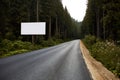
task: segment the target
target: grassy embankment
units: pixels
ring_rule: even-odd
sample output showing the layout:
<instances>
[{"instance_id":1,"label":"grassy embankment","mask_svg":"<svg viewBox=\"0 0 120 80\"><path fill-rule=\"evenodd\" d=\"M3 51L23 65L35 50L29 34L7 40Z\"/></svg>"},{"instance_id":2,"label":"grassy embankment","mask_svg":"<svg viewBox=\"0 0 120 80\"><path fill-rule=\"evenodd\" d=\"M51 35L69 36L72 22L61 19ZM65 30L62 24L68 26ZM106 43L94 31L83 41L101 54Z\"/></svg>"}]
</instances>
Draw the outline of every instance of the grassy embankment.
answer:
<instances>
[{"instance_id":1,"label":"grassy embankment","mask_svg":"<svg viewBox=\"0 0 120 80\"><path fill-rule=\"evenodd\" d=\"M39 42L39 44L34 44L34 45L30 42L24 42L20 40L12 41L5 39L1 41L0 44L0 58L1 58L14 55L23 53L35 50L40 49L47 47L53 46L63 42L63 40L59 39L51 39L44 41L46 40L41 40L43 41Z\"/></svg>"},{"instance_id":2,"label":"grassy embankment","mask_svg":"<svg viewBox=\"0 0 120 80\"><path fill-rule=\"evenodd\" d=\"M120 45L117 45L113 43L115 42L111 42L107 40L105 41L100 40L95 38L94 36L89 35L87 36L83 39L83 43L84 42L86 46L89 50L91 54L96 60L100 61L103 65L117 76L120 78Z\"/></svg>"}]
</instances>

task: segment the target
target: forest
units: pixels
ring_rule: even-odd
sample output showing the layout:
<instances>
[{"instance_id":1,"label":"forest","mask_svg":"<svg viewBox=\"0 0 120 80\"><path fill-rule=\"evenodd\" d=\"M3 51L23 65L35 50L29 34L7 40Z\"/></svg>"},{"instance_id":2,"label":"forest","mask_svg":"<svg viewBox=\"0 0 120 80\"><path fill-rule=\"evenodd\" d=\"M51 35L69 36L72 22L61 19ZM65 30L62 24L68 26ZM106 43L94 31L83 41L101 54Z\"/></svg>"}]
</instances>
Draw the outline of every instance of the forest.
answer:
<instances>
[{"instance_id":1,"label":"forest","mask_svg":"<svg viewBox=\"0 0 120 80\"><path fill-rule=\"evenodd\" d=\"M82 23L78 22L71 17L66 7L64 8L61 0L0 0L0 57L3 57L13 55L20 53L26 52L51 46L58 44L62 42L78 38L80 38L80 26L78 26ZM22 36L21 33L21 22L46 22L46 35L39 35L31 36L33 35L26 36Z\"/></svg>"},{"instance_id":2,"label":"forest","mask_svg":"<svg viewBox=\"0 0 120 80\"><path fill-rule=\"evenodd\" d=\"M17 40L30 41L31 36L21 36L20 33L20 27L21 22L45 22L47 23L46 30L46 35L44 36L35 36L34 38L36 43L40 41L42 37L43 38L46 40L49 39L53 37L60 39L70 39L79 38L79 26L75 24L79 24L80 23L71 18L70 14L69 13L66 8L63 7L61 0L10 0L12 1L6 0L1 0L0 3L0 36L0 40L6 39L13 40Z\"/></svg>"},{"instance_id":3,"label":"forest","mask_svg":"<svg viewBox=\"0 0 120 80\"><path fill-rule=\"evenodd\" d=\"M106 39L115 41L116 42L118 41L119 43L120 39L120 34L119 36L120 32L120 0L99 0L101 1L93 0L88 0L88 5L87 5L88 7L86 13L86 15L82 23L81 30L81 32L82 36L90 34L96 36L98 38L100 38L106 40Z\"/></svg>"}]
</instances>

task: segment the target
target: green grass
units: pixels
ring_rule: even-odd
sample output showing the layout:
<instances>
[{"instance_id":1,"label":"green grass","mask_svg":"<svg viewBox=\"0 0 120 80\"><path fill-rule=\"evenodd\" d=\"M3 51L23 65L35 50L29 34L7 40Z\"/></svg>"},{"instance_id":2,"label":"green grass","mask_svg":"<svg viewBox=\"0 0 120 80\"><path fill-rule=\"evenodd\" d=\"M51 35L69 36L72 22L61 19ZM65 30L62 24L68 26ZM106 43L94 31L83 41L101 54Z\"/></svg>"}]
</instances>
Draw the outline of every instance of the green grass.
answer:
<instances>
[{"instance_id":1,"label":"green grass","mask_svg":"<svg viewBox=\"0 0 120 80\"><path fill-rule=\"evenodd\" d=\"M19 50L11 51L6 54L2 54L0 57L1 58L9 56L18 54L22 53L29 52L29 50L23 49Z\"/></svg>"}]
</instances>

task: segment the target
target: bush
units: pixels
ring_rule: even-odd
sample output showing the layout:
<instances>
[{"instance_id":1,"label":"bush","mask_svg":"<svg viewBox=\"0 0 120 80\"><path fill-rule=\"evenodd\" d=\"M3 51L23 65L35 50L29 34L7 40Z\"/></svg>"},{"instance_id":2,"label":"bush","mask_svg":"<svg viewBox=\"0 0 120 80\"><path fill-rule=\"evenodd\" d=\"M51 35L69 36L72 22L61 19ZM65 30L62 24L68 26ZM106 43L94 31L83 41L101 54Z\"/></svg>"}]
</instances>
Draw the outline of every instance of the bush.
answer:
<instances>
[{"instance_id":1,"label":"bush","mask_svg":"<svg viewBox=\"0 0 120 80\"><path fill-rule=\"evenodd\" d=\"M46 41L44 40L41 41L40 44L33 44L30 42L24 42L20 40L12 41L5 39L1 41L0 46L0 57L3 57L13 55L18 54L29 51L40 49L46 47L52 46L60 43L64 41L60 39L50 39Z\"/></svg>"},{"instance_id":2,"label":"bush","mask_svg":"<svg viewBox=\"0 0 120 80\"><path fill-rule=\"evenodd\" d=\"M0 46L0 57L3 57L12 55L22 53L28 51L30 51L42 48L40 45L33 45L33 44L29 42L24 42L19 40L13 41L9 41L11 40L3 39L5 40L1 41Z\"/></svg>"},{"instance_id":3,"label":"bush","mask_svg":"<svg viewBox=\"0 0 120 80\"><path fill-rule=\"evenodd\" d=\"M56 42L51 39L50 39L46 41L42 41L41 45L44 47L52 46L56 44Z\"/></svg>"},{"instance_id":4,"label":"bush","mask_svg":"<svg viewBox=\"0 0 120 80\"><path fill-rule=\"evenodd\" d=\"M90 35L86 35L84 39L83 40L83 41L86 45L89 49L91 45L92 46L96 41L96 40L95 36Z\"/></svg>"},{"instance_id":5,"label":"bush","mask_svg":"<svg viewBox=\"0 0 120 80\"><path fill-rule=\"evenodd\" d=\"M93 57L100 61L110 70L115 74L119 76L120 76L119 73L120 75L120 57L119 59L120 55L120 48L113 44L114 43L108 42L97 42L97 43L93 45L91 49L91 54L92 52Z\"/></svg>"},{"instance_id":6,"label":"bush","mask_svg":"<svg viewBox=\"0 0 120 80\"><path fill-rule=\"evenodd\" d=\"M37 45L34 44L34 45L30 42L25 42L18 40L19 41L14 41L12 45L12 51L15 50L24 49L31 50L35 50L41 48L41 46Z\"/></svg>"},{"instance_id":7,"label":"bush","mask_svg":"<svg viewBox=\"0 0 120 80\"><path fill-rule=\"evenodd\" d=\"M57 39L53 38L53 41L57 44L65 42L61 39Z\"/></svg>"},{"instance_id":8,"label":"bush","mask_svg":"<svg viewBox=\"0 0 120 80\"><path fill-rule=\"evenodd\" d=\"M101 62L102 62L102 64L116 75L120 77L120 47L119 47L112 42L106 41L105 42L103 41L98 40L94 37L90 35L88 37L87 35L83 41L88 48L91 53L92 56L97 60Z\"/></svg>"},{"instance_id":9,"label":"bush","mask_svg":"<svg viewBox=\"0 0 120 80\"><path fill-rule=\"evenodd\" d=\"M12 45L12 50L24 49L24 45L25 46L24 44L25 43L19 40L18 41L14 41Z\"/></svg>"},{"instance_id":10,"label":"bush","mask_svg":"<svg viewBox=\"0 0 120 80\"><path fill-rule=\"evenodd\" d=\"M2 56L4 54L8 53L12 48L12 42L9 40L5 39L1 41L0 46L0 56Z\"/></svg>"}]
</instances>

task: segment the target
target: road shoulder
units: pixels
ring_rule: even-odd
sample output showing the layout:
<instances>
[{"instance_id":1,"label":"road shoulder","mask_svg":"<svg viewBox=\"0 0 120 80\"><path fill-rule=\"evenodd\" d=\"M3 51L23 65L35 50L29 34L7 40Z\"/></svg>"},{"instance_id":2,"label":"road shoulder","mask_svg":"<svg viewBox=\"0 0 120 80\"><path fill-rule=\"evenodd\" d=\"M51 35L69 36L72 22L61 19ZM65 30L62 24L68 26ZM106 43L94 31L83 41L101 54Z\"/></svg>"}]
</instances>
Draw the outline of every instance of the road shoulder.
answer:
<instances>
[{"instance_id":1,"label":"road shoulder","mask_svg":"<svg viewBox=\"0 0 120 80\"><path fill-rule=\"evenodd\" d=\"M81 40L80 41L80 48L84 59L88 69L93 79L94 80L120 80L120 79L117 79L114 74L105 68L101 63L97 61L92 57L87 49Z\"/></svg>"}]
</instances>

